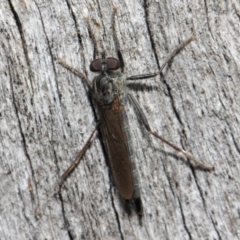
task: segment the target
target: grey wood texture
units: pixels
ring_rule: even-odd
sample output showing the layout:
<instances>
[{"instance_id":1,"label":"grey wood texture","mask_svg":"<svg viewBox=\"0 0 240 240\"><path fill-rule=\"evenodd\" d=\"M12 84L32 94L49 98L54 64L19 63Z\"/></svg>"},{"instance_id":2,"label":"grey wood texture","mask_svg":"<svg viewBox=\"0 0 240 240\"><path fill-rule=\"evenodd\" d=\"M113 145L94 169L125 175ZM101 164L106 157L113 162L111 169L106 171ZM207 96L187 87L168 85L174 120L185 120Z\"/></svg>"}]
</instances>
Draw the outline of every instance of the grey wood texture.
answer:
<instances>
[{"instance_id":1,"label":"grey wood texture","mask_svg":"<svg viewBox=\"0 0 240 240\"><path fill-rule=\"evenodd\" d=\"M0 197L0 239L161 239L198 239L214 239L231 240L240 239L240 112L239 101L240 83L239 79L240 33L240 2L235 0L204 1L200 0L140 1L44 0L0 0ZM211 173L192 168L187 159L148 134L138 121L132 106L126 106L129 118L140 181L144 213L141 224L134 210L129 217L122 205L122 201L111 180L101 142L97 134L78 167L65 183L60 197L54 198L54 185L79 152L96 124L92 107L81 80L58 64L58 59L62 58L70 65L80 70L91 80L95 75L88 70L90 62L105 49L107 56L116 56L111 27L111 15L114 7L118 8L117 19L117 34L125 63L126 76L157 71L168 55L177 45L194 33L196 39L183 49L165 69L162 76L129 84L129 91L135 96L148 118L153 130L170 141L183 147L204 163L215 166L215 171Z\"/></svg>"}]
</instances>

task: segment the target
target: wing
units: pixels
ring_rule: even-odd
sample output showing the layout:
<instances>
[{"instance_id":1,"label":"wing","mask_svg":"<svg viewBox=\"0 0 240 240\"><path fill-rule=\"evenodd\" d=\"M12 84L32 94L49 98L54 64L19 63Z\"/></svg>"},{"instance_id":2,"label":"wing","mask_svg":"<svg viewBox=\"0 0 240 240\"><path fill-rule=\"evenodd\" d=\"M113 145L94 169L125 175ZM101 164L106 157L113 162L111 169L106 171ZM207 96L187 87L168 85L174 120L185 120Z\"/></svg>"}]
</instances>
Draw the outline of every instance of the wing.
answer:
<instances>
[{"instance_id":1,"label":"wing","mask_svg":"<svg viewBox=\"0 0 240 240\"><path fill-rule=\"evenodd\" d=\"M99 108L100 122L101 123L100 127L102 135L103 140L112 174L117 188L121 196L126 199L131 199L133 195L134 187L134 180L133 178L131 162L127 136L126 131L126 125L127 123L123 121L124 108L120 103L119 99L115 100L110 108Z\"/></svg>"}]
</instances>

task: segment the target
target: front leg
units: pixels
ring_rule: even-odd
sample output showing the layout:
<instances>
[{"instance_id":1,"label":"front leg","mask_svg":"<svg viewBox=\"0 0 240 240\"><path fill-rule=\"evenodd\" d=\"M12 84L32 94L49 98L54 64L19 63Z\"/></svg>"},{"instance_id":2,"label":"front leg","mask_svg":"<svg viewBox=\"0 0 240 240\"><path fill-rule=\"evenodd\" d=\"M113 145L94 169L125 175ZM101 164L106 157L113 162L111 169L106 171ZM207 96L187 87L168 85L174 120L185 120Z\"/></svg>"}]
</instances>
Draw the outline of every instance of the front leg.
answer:
<instances>
[{"instance_id":1,"label":"front leg","mask_svg":"<svg viewBox=\"0 0 240 240\"><path fill-rule=\"evenodd\" d=\"M160 70L154 73L150 73L138 75L130 76L132 77L127 77L127 80L140 80L154 77L162 73L162 72L164 68L182 49L192 41L194 40L194 36L192 34L190 37L175 48L172 52L166 59L160 69Z\"/></svg>"},{"instance_id":2,"label":"front leg","mask_svg":"<svg viewBox=\"0 0 240 240\"><path fill-rule=\"evenodd\" d=\"M112 16L112 24L113 34L113 38L114 42L118 57L119 60L122 73L124 73L124 62L120 47L120 44L117 36L116 29L116 21L115 17L117 13L117 8L114 8L114 10Z\"/></svg>"},{"instance_id":3,"label":"front leg","mask_svg":"<svg viewBox=\"0 0 240 240\"><path fill-rule=\"evenodd\" d=\"M83 73L76 69L72 67L65 62L61 59L57 62L65 68L73 73L77 76L80 77L83 82L87 87L90 92L93 92L90 81L88 79Z\"/></svg>"}]
</instances>

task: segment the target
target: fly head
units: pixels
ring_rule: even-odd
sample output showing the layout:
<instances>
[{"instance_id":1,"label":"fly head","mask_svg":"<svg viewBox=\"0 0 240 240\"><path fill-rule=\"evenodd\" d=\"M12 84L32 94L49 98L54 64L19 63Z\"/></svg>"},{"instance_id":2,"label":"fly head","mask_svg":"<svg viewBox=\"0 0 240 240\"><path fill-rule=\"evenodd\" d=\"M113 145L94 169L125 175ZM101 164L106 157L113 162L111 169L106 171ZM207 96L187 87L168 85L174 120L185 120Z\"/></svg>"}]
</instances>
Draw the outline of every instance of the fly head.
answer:
<instances>
[{"instance_id":1,"label":"fly head","mask_svg":"<svg viewBox=\"0 0 240 240\"><path fill-rule=\"evenodd\" d=\"M98 72L101 74L94 78L94 91L98 98L101 103L106 104L106 105L111 104L114 99L114 97L120 94L121 94L123 86L123 75L121 71L120 70L120 64L118 59L111 57L104 59L97 59L91 62L90 66L90 70L93 72Z\"/></svg>"}]
</instances>

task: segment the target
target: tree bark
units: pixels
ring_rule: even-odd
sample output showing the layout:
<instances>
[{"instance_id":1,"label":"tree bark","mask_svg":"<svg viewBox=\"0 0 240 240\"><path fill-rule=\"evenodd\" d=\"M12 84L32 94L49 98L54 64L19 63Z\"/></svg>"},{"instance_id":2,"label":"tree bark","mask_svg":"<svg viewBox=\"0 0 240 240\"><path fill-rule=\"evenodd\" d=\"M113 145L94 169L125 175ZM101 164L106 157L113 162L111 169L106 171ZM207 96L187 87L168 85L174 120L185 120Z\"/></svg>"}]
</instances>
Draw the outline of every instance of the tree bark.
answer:
<instances>
[{"instance_id":1,"label":"tree bark","mask_svg":"<svg viewBox=\"0 0 240 240\"><path fill-rule=\"evenodd\" d=\"M26 1L2 0L0 4L0 52L1 56L0 73L0 100L1 104L0 121L0 193L0 239L172 239L240 239L240 163L240 142L239 71L240 3L234 0L202 1L198 0L188 1L84 1L30 0ZM206 164L215 166L215 170L210 173L196 168L183 156L148 134L139 121L131 105L126 106L141 185L141 194L145 213L140 221L134 210L129 216L111 179L100 137L96 135L79 165L64 184L60 195L54 196L55 184L81 149L95 126L96 121L91 102L81 80L58 64L58 60L62 59L73 67L81 71L91 80L96 75L90 72L89 65L92 60L100 57L104 50L107 56L117 57L113 38L111 14L117 7L116 30L125 64L125 75L129 76L158 71L170 52L193 33L196 38L180 52L164 70L162 75L128 84L129 90L137 99L146 115L153 130L168 140L182 147Z\"/></svg>"}]
</instances>

